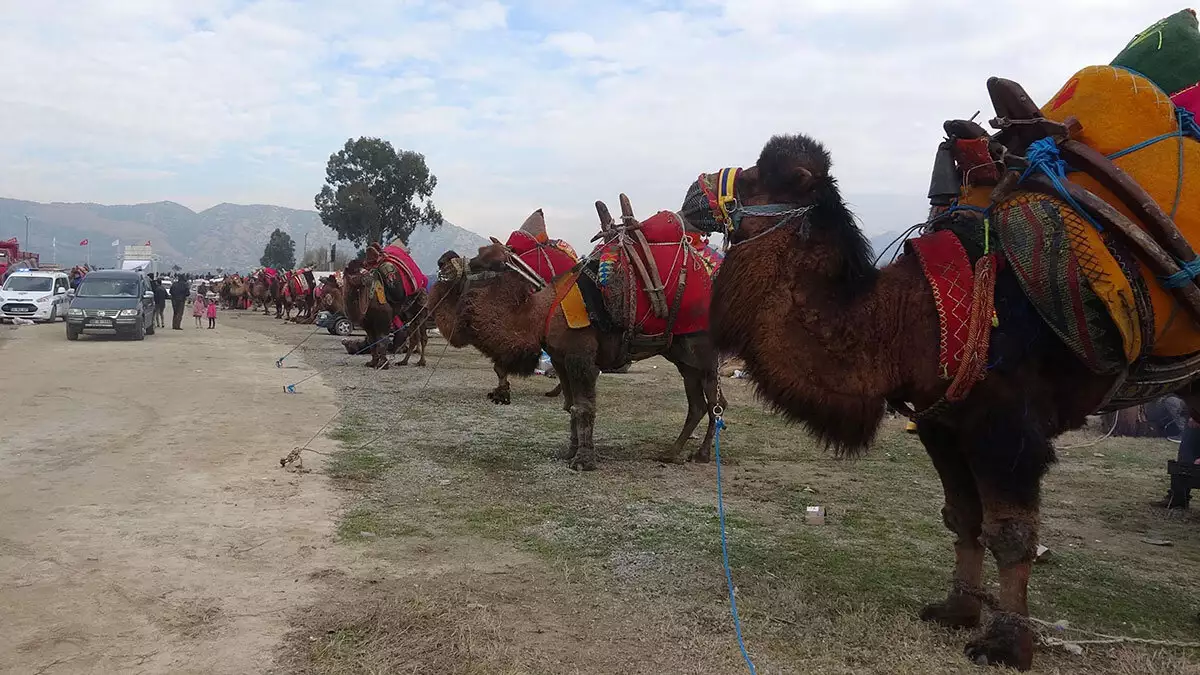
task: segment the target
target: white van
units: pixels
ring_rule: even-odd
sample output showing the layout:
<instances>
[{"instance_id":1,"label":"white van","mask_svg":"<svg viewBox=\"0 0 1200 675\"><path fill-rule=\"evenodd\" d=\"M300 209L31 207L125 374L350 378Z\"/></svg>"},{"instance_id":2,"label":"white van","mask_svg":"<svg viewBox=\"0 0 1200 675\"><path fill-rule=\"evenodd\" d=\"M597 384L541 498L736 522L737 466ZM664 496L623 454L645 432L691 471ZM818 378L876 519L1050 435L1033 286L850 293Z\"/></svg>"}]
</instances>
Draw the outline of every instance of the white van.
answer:
<instances>
[{"instance_id":1,"label":"white van","mask_svg":"<svg viewBox=\"0 0 1200 675\"><path fill-rule=\"evenodd\" d=\"M19 271L11 274L0 289L0 319L20 318L51 322L57 319L66 320L67 311L70 301L68 290L70 286L69 279L65 273L57 271Z\"/></svg>"}]
</instances>

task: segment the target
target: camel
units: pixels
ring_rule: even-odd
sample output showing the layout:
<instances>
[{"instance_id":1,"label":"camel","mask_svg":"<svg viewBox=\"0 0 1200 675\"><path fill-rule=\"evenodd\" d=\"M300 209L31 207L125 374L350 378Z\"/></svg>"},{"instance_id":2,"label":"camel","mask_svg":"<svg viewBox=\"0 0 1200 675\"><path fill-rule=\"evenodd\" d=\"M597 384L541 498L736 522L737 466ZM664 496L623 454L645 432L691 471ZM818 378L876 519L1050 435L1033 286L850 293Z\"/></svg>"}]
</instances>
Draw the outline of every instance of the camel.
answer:
<instances>
[{"instance_id":1,"label":"camel","mask_svg":"<svg viewBox=\"0 0 1200 675\"><path fill-rule=\"evenodd\" d=\"M521 246L521 251L513 251L529 264L542 281L549 281L555 274L568 271L578 258L573 254L557 249L556 243L547 237L543 209L538 209L529 216L519 230L513 232L509 239L510 248L515 244ZM439 279L435 283L430 295L430 301L434 307L446 303L439 315L446 321L456 313L459 294L456 289L457 281L442 280L442 271L450 261L459 258L455 251L449 251L439 258ZM496 388L487 393L487 398L497 404L511 404L511 385L508 377L509 371L502 361L493 359L493 366L498 382ZM545 393L545 397L556 398L562 393L561 383ZM440 332L445 336L448 332L439 325ZM459 349L468 343L452 345ZM435 311L434 322L440 313ZM532 369L521 376L532 374Z\"/></svg>"},{"instance_id":2,"label":"camel","mask_svg":"<svg viewBox=\"0 0 1200 675\"><path fill-rule=\"evenodd\" d=\"M939 311L917 255L904 255L884 269L875 269L870 246L841 197L826 148L806 135L774 136L764 147L755 165L739 173L729 227L731 245L715 284L711 308L712 336L717 349L741 357L760 395L786 417L799 423L838 455L856 455L871 445L889 401L916 407L917 432L945 487L944 524L956 536L953 580L947 599L924 606L919 617L948 627L973 628L980 625L984 601L993 602L981 587L985 549L991 552L999 569L1000 593L983 631L964 650L972 661L1030 669L1035 637L1028 620L1027 587L1038 539L1040 480L1056 458L1051 438L1079 426L1112 392L1118 373L1096 374L1043 325L1009 265L999 268L994 281L995 328L985 314L982 332L991 334L991 354L983 342L986 376L946 409L948 383L941 372ZM1200 398L1182 393L1195 411Z\"/></svg>"},{"instance_id":3,"label":"camel","mask_svg":"<svg viewBox=\"0 0 1200 675\"><path fill-rule=\"evenodd\" d=\"M268 307L272 300L272 283L265 270L261 270L248 278L248 294L256 305L261 305L263 314L268 316L269 312Z\"/></svg>"},{"instance_id":4,"label":"camel","mask_svg":"<svg viewBox=\"0 0 1200 675\"><path fill-rule=\"evenodd\" d=\"M708 414L708 428L699 449L686 458L698 462L710 462L715 423L714 408L719 400L716 353L706 332L676 336L665 345L625 349L632 335L620 330L602 331L593 324L583 328L570 328L557 299L554 283L536 291L526 276L518 271L510 250L494 238L491 244L480 248L477 256L467 262L444 253L439 280L450 283L441 290L456 299L451 310L442 307L440 296L433 298L434 318L442 334L453 346L474 345L507 373L529 375L536 367L543 349L548 353L562 385L564 408L570 415L570 444L559 456L574 470L595 470L596 462L593 433L596 410L596 381L601 370L621 368L625 363L660 355L675 364L684 380L689 409L682 430L670 450L660 458L667 462L680 462L682 451L702 417Z\"/></svg>"},{"instance_id":5,"label":"camel","mask_svg":"<svg viewBox=\"0 0 1200 675\"><path fill-rule=\"evenodd\" d=\"M244 298L249 291L247 281L237 274L226 275L220 283L218 294L226 309L240 309Z\"/></svg>"},{"instance_id":6,"label":"camel","mask_svg":"<svg viewBox=\"0 0 1200 675\"><path fill-rule=\"evenodd\" d=\"M392 333L393 308L385 302L379 302L376 289L378 282L372 274L363 268L360 261L350 261L345 270L343 282L342 295L346 316L357 325L364 329L372 358L366 365L378 369L389 369L387 357L388 347L388 336ZM362 353L360 348L352 353ZM344 346L349 340L343 340Z\"/></svg>"},{"instance_id":7,"label":"camel","mask_svg":"<svg viewBox=\"0 0 1200 675\"><path fill-rule=\"evenodd\" d=\"M312 324L315 320L315 313L314 308L315 302L314 293L316 281L311 269L304 268L291 272L285 281L288 286L289 293L291 297L291 303L296 309L297 313L295 317L290 319L298 324Z\"/></svg>"}]
</instances>

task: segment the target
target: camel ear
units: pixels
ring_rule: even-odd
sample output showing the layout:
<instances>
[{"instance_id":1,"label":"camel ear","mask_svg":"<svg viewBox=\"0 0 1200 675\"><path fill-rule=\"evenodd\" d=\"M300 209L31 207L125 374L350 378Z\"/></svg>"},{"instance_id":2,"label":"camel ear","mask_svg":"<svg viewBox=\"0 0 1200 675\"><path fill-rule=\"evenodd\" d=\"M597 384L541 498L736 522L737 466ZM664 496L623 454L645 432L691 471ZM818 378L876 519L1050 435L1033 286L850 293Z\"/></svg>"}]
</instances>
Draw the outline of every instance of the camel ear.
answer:
<instances>
[{"instance_id":1,"label":"camel ear","mask_svg":"<svg viewBox=\"0 0 1200 675\"><path fill-rule=\"evenodd\" d=\"M503 243L493 236L489 237L489 238L493 244L503 246Z\"/></svg>"}]
</instances>

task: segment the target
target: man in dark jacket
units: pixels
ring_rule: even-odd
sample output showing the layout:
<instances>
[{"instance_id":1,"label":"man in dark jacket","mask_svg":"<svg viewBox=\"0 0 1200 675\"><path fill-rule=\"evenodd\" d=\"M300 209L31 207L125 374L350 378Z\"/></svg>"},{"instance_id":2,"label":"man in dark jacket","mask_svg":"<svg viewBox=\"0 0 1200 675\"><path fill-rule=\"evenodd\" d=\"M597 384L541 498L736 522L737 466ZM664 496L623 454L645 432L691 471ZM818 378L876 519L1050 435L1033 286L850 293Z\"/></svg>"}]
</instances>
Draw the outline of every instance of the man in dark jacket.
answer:
<instances>
[{"instance_id":1,"label":"man in dark jacket","mask_svg":"<svg viewBox=\"0 0 1200 675\"><path fill-rule=\"evenodd\" d=\"M173 284L169 294L171 299L173 312L172 330L182 330L181 324L187 299L189 295L188 283L184 279L182 275L178 275Z\"/></svg>"},{"instance_id":2,"label":"man in dark jacket","mask_svg":"<svg viewBox=\"0 0 1200 675\"><path fill-rule=\"evenodd\" d=\"M168 293L162 282L160 277L153 279L153 288L155 308L155 325L158 327L165 327L165 321L164 317L166 304L168 297Z\"/></svg>"}]
</instances>

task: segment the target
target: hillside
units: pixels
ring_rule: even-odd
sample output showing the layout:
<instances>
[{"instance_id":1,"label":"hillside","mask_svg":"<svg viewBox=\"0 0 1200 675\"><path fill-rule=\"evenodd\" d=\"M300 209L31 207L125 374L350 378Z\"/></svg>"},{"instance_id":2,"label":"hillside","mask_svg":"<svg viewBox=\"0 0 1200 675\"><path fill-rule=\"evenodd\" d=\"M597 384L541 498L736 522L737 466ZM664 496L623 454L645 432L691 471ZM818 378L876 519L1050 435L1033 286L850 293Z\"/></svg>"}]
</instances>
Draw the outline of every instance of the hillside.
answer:
<instances>
[{"instance_id":1,"label":"hillside","mask_svg":"<svg viewBox=\"0 0 1200 675\"><path fill-rule=\"evenodd\" d=\"M167 266L177 264L184 269L226 269L245 270L256 266L270 232L278 226L295 240L299 259L306 235L309 249L328 246L336 240L336 234L322 224L316 212L268 205L221 204L197 213L172 201L131 205L104 205L88 203L42 203L0 198L0 239L19 237L23 247L40 253L46 262L53 258L52 242L57 239L57 262L66 266L83 262L87 251L77 244L87 238L91 243L91 263L107 267L116 263L118 249L110 246L115 239L126 245L150 242ZM473 253L487 239L447 222L433 231L421 227L409 241L415 259L425 273L433 273L437 257L447 249ZM25 242L25 216L29 217L31 242ZM341 242L349 250L349 242Z\"/></svg>"}]
</instances>

